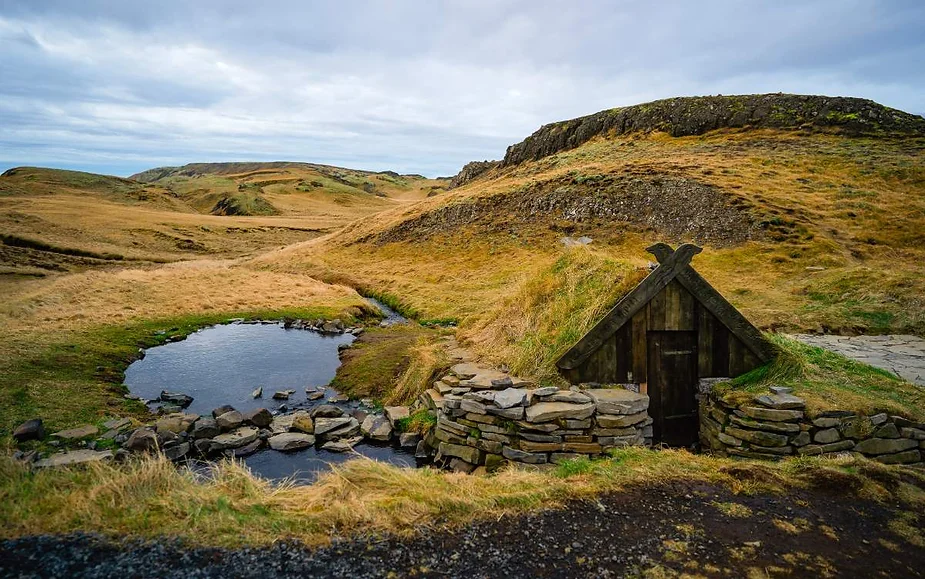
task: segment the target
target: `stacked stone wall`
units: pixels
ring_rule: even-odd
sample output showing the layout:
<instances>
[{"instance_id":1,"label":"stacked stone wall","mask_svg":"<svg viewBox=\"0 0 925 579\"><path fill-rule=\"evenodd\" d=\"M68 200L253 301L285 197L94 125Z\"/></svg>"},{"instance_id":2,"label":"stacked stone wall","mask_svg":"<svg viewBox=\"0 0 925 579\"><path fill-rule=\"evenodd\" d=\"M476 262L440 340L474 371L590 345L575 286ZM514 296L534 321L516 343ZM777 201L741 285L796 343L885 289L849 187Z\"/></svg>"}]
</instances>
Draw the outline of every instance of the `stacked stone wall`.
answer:
<instances>
[{"instance_id":1,"label":"stacked stone wall","mask_svg":"<svg viewBox=\"0 0 925 579\"><path fill-rule=\"evenodd\" d=\"M436 414L437 420L423 442L434 456L435 462L468 472L482 466L491 471L507 461L536 465L556 464L570 459L600 455L611 449L634 445L651 445L652 421L647 412L649 403L648 397L619 386L581 385L562 390L556 387L538 387L503 373L471 364L458 364L421 396L419 403Z\"/></svg>"},{"instance_id":2,"label":"stacked stone wall","mask_svg":"<svg viewBox=\"0 0 925 579\"><path fill-rule=\"evenodd\" d=\"M700 436L702 448L723 455L776 460L786 456L803 455L832 455L850 453L863 456L887 464L913 464L922 465L925 454L925 424L914 422L902 417L880 413L870 416L844 411L826 411L811 416L806 412L804 400L791 394L790 388L772 388L771 394L758 396L746 403L731 404L712 392L702 398L700 410Z\"/></svg>"}]
</instances>

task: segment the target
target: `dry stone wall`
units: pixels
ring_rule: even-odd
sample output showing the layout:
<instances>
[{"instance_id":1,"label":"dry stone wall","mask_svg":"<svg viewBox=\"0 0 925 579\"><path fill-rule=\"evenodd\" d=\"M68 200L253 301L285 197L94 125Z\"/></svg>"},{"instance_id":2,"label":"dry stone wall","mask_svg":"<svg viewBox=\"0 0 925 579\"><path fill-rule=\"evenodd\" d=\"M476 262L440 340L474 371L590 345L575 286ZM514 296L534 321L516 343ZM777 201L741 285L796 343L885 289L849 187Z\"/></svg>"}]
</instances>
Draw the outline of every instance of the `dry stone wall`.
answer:
<instances>
[{"instance_id":1,"label":"dry stone wall","mask_svg":"<svg viewBox=\"0 0 925 579\"><path fill-rule=\"evenodd\" d=\"M772 394L757 396L750 402L742 404L730 404L712 392L702 398L700 412L700 436L702 447L722 455L775 460L785 456L802 455L833 455L841 453L857 454L887 464L905 464L922 465L925 454L925 424L916 423L899 416L891 416L885 413L867 416L845 411L829 411L810 416L806 413L804 400L794 395L789 388L771 387Z\"/></svg>"},{"instance_id":2,"label":"dry stone wall","mask_svg":"<svg viewBox=\"0 0 925 579\"><path fill-rule=\"evenodd\" d=\"M600 455L611 449L634 445L651 445L652 421L648 414L649 397L618 386L607 388L596 385L580 385L564 391L556 387L535 387L530 383L500 372L467 363L456 365L421 396L419 403L434 412L438 420L423 442L424 450L434 455L434 461L468 473L482 466L491 471L507 461L536 465L556 464L574 458Z\"/></svg>"}]
</instances>

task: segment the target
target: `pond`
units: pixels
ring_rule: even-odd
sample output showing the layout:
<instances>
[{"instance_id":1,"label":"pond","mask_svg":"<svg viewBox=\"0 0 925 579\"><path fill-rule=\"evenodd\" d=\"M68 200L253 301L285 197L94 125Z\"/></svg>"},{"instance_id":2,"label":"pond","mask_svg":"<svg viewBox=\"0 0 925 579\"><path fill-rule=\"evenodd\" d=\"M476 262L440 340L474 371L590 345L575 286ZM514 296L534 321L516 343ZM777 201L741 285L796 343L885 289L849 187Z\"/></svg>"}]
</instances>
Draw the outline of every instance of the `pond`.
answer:
<instances>
[{"instance_id":1,"label":"pond","mask_svg":"<svg viewBox=\"0 0 925 579\"><path fill-rule=\"evenodd\" d=\"M185 393L193 397L193 403L184 411L208 416L214 408L228 404L241 411L266 408L275 413L333 403L350 415L361 407L361 402L345 400L329 385L339 365L338 347L352 342L356 337L348 333L332 335L301 329L288 329L276 322L249 323L237 322L202 329L183 340L147 349L143 358L131 364L125 372L125 383L131 393L150 401L157 400L162 390ZM343 462L358 454L401 466L416 466L413 450L401 449L389 444L373 444L365 441L355 446L355 453L333 453L313 447L290 453L263 450L243 459L256 475L273 480L292 477L302 482L309 482L332 464ZM404 323L404 318L378 303L373 303L382 309L390 323ZM272 395L277 390L295 390L288 400L273 400ZM252 393L258 386L263 388L263 398L253 398ZM324 395L312 401L308 394L321 391Z\"/></svg>"}]
</instances>

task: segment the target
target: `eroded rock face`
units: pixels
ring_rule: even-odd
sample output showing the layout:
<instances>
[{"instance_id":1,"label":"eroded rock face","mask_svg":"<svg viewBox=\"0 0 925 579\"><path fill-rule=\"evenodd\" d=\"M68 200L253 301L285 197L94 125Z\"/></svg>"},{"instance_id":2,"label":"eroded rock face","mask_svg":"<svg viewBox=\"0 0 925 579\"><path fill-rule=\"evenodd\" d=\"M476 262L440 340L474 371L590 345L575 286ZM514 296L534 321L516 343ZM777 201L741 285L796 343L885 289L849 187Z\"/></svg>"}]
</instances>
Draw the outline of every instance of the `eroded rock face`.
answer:
<instances>
[{"instance_id":1,"label":"eroded rock face","mask_svg":"<svg viewBox=\"0 0 925 579\"><path fill-rule=\"evenodd\" d=\"M718 128L734 128L746 126L784 128L809 124L820 127L841 127L854 134L888 132L925 135L925 120L920 117L885 107L869 100L856 98L782 94L671 98L638 105L603 111L571 120L545 125L522 142L509 147L501 165L505 167L548 156L580 145L599 135L657 131L664 131L674 136L698 135Z\"/></svg>"}]
</instances>

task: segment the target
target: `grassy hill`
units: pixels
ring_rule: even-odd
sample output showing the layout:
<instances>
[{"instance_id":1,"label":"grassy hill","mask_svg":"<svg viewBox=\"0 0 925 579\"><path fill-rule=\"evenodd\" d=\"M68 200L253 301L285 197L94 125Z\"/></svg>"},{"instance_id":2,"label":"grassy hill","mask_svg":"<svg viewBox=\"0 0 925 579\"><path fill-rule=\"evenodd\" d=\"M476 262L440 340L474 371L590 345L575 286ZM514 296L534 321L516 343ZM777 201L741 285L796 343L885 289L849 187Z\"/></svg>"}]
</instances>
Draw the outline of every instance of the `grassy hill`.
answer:
<instances>
[{"instance_id":1,"label":"grassy hill","mask_svg":"<svg viewBox=\"0 0 925 579\"><path fill-rule=\"evenodd\" d=\"M693 241L707 247L693 262L706 278L763 329L925 334L925 120L863 100L786 95L676 99L610 111L546 126L520 144L510 147L504 160L484 167L448 193L354 223L331 236L258 256L254 264L275 271L311 271L322 279L339 280L393 294L424 318L458 318L463 332L487 358L510 364L516 370L552 376L552 361L622 294L614 289L632 284L650 259L643 249L653 241ZM588 247L565 248L563 237L592 237Z\"/></svg>"}]
</instances>

